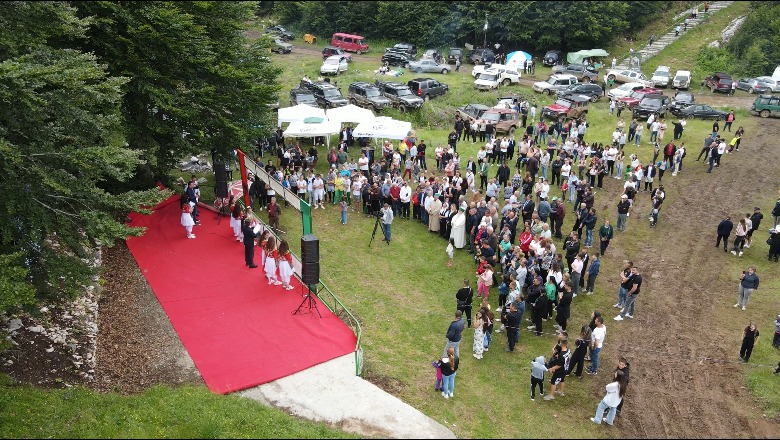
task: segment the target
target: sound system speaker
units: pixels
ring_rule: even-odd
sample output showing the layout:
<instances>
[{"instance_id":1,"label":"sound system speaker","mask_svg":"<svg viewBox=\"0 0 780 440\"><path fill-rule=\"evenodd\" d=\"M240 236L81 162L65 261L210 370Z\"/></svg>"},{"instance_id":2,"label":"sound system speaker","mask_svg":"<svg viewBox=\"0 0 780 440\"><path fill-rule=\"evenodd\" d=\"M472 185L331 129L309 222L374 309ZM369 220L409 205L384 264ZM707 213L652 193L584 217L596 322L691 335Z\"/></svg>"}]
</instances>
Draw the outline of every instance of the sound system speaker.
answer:
<instances>
[{"instance_id":1,"label":"sound system speaker","mask_svg":"<svg viewBox=\"0 0 780 440\"><path fill-rule=\"evenodd\" d=\"M217 162L214 162L215 184L215 193L218 198L228 198L228 188L227 173L225 163L221 161Z\"/></svg>"},{"instance_id":2,"label":"sound system speaker","mask_svg":"<svg viewBox=\"0 0 780 440\"><path fill-rule=\"evenodd\" d=\"M317 237L311 234L308 234L301 237L301 246L302 280L305 285L319 284L319 241Z\"/></svg>"}]
</instances>

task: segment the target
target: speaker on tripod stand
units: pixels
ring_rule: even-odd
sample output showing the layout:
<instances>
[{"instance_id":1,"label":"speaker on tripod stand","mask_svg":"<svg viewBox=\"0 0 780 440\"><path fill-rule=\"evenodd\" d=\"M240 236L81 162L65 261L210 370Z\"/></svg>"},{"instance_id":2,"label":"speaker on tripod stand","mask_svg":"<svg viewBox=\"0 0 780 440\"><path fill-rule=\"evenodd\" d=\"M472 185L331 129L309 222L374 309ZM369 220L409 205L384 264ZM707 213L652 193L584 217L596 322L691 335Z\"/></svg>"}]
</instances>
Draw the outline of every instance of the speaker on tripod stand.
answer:
<instances>
[{"instance_id":1,"label":"speaker on tripod stand","mask_svg":"<svg viewBox=\"0 0 780 440\"><path fill-rule=\"evenodd\" d=\"M214 162L215 182L215 194L219 202L219 208L217 218L217 223L220 224L222 216L230 216L230 208L227 203L228 193L228 185L226 168L224 162L220 161Z\"/></svg>"},{"instance_id":2,"label":"speaker on tripod stand","mask_svg":"<svg viewBox=\"0 0 780 440\"><path fill-rule=\"evenodd\" d=\"M321 318L322 316L318 309L314 296L316 292L316 287L319 282L319 242L318 237L308 234L301 237L301 255L302 271L301 275L302 281L302 287L301 285L303 299L301 303L293 314L298 314L301 310L304 304L308 304L308 310L314 308Z\"/></svg>"}]
</instances>

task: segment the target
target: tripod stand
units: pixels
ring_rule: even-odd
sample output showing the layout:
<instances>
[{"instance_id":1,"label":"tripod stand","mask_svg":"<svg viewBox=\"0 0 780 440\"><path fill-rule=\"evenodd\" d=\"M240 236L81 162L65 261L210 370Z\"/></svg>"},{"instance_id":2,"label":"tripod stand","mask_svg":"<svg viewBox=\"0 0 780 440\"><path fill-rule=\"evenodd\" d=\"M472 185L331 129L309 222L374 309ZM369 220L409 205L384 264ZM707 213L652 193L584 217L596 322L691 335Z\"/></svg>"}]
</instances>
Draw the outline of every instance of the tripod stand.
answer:
<instances>
[{"instance_id":1,"label":"tripod stand","mask_svg":"<svg viewBox=\"0 0 780 440\"><path fill-rule=\"evenodd\" d=\"M217 224L219 225L221 223L221 219L224 215L226 217L231 215L230 210L229 202L224 198L215 200L215 205L218 205L217 216Z\"/></svg>"},{"instance_id":2,"label":"tripod stand","mask_svg":"<svg viewBox=\"0 0 780 440\"><path fill-rule=\"evenodd\" d=\"M309 289L307 293L303 290L308 288L302 284L301 289L303 299L299 306L293 313L293 315L300 313L304 305L304 304L308 304L309 312L313 307L317 312L321 319L322 316L318 308L315 298L312 295L314 294Z\"/></svg>"},{"instance_id":3,"label":"tripod stand","mask_svg":"<svg viewBox=\"0 0 780 440\"><path fill-rule=\"evenodd\" d=\"M368 247L370 247L373 240L381 223L380 222L381 217L377 214L375 214L376 219L371 238L369 242ZM384 227L382 227L383 235L384 233Z\"/></svg>"}]
</instances>

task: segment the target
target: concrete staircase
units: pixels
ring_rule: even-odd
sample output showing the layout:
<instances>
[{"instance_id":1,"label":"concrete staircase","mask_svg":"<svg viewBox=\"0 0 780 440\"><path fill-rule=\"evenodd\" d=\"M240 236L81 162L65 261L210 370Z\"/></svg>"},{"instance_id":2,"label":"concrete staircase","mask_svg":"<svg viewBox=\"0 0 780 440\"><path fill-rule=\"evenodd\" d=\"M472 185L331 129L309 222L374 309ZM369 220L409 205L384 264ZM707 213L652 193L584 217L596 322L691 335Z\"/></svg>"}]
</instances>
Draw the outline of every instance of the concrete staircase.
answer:
<instances>
[{"instance_id":1,"label":"concrete staircase","mask_svg":"<svg viewBox=\"0 0 780 440\"><path fill-rule=\"evenodd\" d=\"M638 57L641 63L656 55L667 46L685 34L687 31L682 30L683 26L681 22L681 29L679 37L675 35L674 29L658 38L651 44L645 46L634 52L633 57ZM687 30L689 31L705 21L704 16L704 7L701 3L698 7L697 19L688 19L688 25ZM731 5L734 1L717 1L711 3L708 14L713 14ZM631 56L621 61L616 67L618 69L629 69L632 67L631 62ZM677 17L679 19L689 15L691 11L690 9Z\"/></svg>"}]
</instances>

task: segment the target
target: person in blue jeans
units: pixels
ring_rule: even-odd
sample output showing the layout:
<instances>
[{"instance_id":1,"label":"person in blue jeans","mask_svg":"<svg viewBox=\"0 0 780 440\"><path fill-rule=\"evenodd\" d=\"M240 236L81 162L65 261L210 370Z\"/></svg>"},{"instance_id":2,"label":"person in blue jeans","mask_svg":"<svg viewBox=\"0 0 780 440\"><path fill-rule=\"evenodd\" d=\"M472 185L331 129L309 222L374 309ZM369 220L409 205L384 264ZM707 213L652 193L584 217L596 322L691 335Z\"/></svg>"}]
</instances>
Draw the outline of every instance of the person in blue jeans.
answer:
<instances>
[{"instance_id":1,"label":"person in blue jeans","mask_svg":"<svg viewBox=\"0 0 780 440\"><path fill-rule=\"evenodd\" d=\"M624 267L621 274L620 273L621 282L619 290L618 302L612 306L616 308L622 309L625 303L626 298L628 290L631 286L631 269L633 265L633 262L629 261L624 262Z\"/></svg>"},{"instance_id":2,"label":"person in blue jeans","mask_svg":"<svg viewBox=\"0 0 780 440\"><path fill-rule=\"evenodd\" d=\"M603 323L603 317L599 316L595 316L595 322L596 326L593 330L591 337L591 365L586 372L591 375L595 375L598 373L599 359L600 352L602 348L606 333L606 327Z\"/></svg>"},{"instance_id":3,"label":"person in blue jeans","mask_svg":"<svg viewBox=\"0 0 780 440\"><path fill-rule=\"evenodd\" d=\"M381 218L382 226L384 234L384 239L389 246L391 239L391 225L394 219L393 212L388 203L385 203L383 208L380 210L381 214Z\"/></svg>"},{"instance_id":4,"label":"person in blue jeans","mask_svg":"<svg viewBox=\"0 0 780 440\"><path fill-rule=\"evenodd\" d=\"M457 370L459 366L459 358L455 355L455 351L454 347L448 347L446 354L440 361L440 366L442 374L443 386L442 396L446 399L454 397L455 378Z\"/></svg>"},{"instance_id":5,"label":"person in blue jeans","mask_svg":"<svg viewBox=\"0 0 780 440\"><path fill-rule=\"evenodd\" d=\"M606 385L606 394L598 406L594 417L589 419L594 423L601 424L604 420L609 426L613 426L618 406L621 402L625 393L626 385L624 373L617 369L614 373L612 382ZM608 410L607 417L603 419L603 413Z\"/></svg>"}]
</instances>

